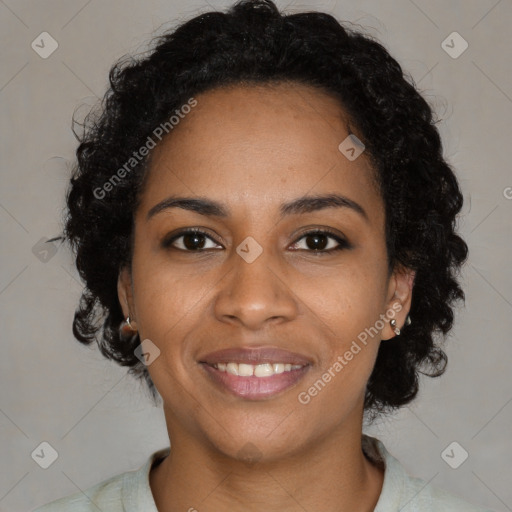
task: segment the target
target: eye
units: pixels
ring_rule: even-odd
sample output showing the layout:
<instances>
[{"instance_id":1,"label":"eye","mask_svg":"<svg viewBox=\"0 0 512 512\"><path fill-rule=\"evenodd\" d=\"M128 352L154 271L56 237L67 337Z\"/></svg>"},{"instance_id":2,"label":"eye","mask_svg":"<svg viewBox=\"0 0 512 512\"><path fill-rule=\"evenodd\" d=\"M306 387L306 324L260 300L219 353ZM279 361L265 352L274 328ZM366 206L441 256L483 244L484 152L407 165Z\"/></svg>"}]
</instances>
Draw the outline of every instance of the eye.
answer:
<instances>
[{"instance_id":1,"label":"eye","mask_svg":"<svg viewBox=\"0 0 512 512\"><path fill-rule=\"evenodd\" d=\"M217 245L209 234L197 228L195 229L190 229L181 231L166 239L162 243L162 248L172 248L188 252L199 252L206 249L213 249L217 248ZM208 246L207 243L208 240L213 243L213 246Z\"/></svg>"},{"instance_id":2,"label":"eye","mask_svg":"<svg viewBox=\"0 0 512 512\"><path fill-rule=\"evenodd\" d=\"M309 252L320 253L328 253L344 249L350 249L351 245L347 241L336 234L328 230L313 230L303 234L292 246L294 250L306 250ZM297 247L302 239L304 242L302 247Z\"/></svg>"},{"instance_id":3,"label":"eye","mask_svg":"<svg viewBox=\"0 0 512 512\"><path fill-rule=\"evenodd\" d=\"M344 249L349 249L352 247L349 242L338 235L328 230L322 230L316 229L305 233L291 246L293 250L304 250L319 254L332 252ZM197 228L180 231L162 242L162 248L170 248L188 252L199 252L210 249L217 249L221 248L208 233ZM210 246L207 245L209 240Z\"/></svg>"}]
</instances>

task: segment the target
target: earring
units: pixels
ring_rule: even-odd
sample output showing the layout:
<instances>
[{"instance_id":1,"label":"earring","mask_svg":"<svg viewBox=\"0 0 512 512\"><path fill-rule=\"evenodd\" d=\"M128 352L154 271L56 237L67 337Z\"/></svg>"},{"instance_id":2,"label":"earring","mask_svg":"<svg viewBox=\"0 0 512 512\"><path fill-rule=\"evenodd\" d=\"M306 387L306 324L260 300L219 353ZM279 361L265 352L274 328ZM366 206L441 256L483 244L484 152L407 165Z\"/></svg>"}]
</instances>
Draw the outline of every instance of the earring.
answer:
<instances>
[{"instance_id":1,"label":"earring","mask_svg":"<svg viewBox=\"0 0 512 512\"><path fill-rule=\"evenodd\" d=\"M128 316L125 321L122 322L120 328L120 332L123 337L130 337L134 335L137 331L137 328L133 327L130 321L130 317Z\"/></svg>"},{"instance_id":2,"label":"earring","mask_svg":"<svg viewBox=\"0 0 512 512\"><path fill-rule=\"evenodd\" d=\"M394 331L397 336L400 335L401 331L397 326L396 319L391 319L390 322L390 324ZM412 321L409 315L407 315L404 325L407 326L411 324L413 322Z\"/></svg>"},{"instance_id":3,"label":"earring","mask_svg":"<svg viewBox=\"0 0 512 512\"><path fill-rule=\"evenodd\" d=\"M126 323L131 330L133 331L137 331L137 329L132 326L130 321L130 317L128 316L127 315Z\"/></svg>"}]
</instances>

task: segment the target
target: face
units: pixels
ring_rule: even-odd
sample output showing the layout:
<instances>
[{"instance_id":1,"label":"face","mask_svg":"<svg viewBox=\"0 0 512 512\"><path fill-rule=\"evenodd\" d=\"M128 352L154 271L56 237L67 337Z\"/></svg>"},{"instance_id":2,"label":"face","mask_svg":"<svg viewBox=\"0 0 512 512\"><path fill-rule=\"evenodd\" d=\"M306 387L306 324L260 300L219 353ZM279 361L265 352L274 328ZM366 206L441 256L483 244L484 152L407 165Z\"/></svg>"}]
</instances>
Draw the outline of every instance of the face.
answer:
<instances>
[{"instance_id":1,"label":"face","mask_svg":"<svg viewBox=\"0 0 512 512\"><path fill-rule=\"evenodd\" d=\"M133 267L120 272L118 291L124 314L134 319L142 341L148 339L161 352L147 368L163 400L171 442L178 443L185 434L229 457L239 458L250 442L268 461L312 446L327 435L360 432L364 395L381 340L395 336L388 319L395 318L401 328L409 309L412 278L405 272L388 273L386 249L384 203L373 181L373 171L364 152L352 162L337 148L349 134L344 111L337 100L306 85L274 85L214 89L196 97L198 104L155 149L135 220ZM199 199L203 202L172 202L178 198ZM249 377L231 374L256 371L260 374ZM225 349L235 349L229 353L214 354ZM222 366L244 360L243 365ZM329 195L331 200L311 200ZM278 365L295 363L292 369Z\"/></svg>"}]
</instances>

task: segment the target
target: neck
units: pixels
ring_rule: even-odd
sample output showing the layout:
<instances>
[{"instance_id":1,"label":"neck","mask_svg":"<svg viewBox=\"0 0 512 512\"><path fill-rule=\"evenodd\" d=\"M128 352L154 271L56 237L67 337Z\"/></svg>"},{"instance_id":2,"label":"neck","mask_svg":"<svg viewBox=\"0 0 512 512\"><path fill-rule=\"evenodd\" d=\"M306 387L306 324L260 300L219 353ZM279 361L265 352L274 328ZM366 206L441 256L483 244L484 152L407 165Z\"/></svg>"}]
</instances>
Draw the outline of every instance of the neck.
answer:
<instances>
[{"instance_id":1,"label":"neck","mask_svg":"<svg viewBox=\"0 0 512 512\"><path fill-rule=\"evenodd\" d=\"M273 512L314 510L318 512L331 512L343 510L373 511L380 495L383 479L383 470L370 462L363 453L361 446L361 424L357 428L341 429L292 455L269 461L261 459L250 463L234 459L226 456L207 443L199 441L188 433L173 428L171 454L150 472L150 485L159 512L171 512L184 511L215 512L244 510L250 512L262 511Z\"/></svg>"}]
</instances>

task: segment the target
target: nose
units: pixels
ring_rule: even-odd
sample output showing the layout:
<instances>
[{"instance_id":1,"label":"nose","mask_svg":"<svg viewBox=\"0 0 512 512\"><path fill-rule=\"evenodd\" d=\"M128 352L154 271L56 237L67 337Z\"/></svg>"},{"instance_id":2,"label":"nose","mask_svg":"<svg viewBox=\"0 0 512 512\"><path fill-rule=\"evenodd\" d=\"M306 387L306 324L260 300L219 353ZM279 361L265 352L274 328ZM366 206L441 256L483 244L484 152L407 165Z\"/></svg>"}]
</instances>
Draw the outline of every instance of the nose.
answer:
<instances>
[{"instance_id":1,"label":"nose","mask_svg":"<svg viewBox=\"0 0 512 512\"><path fill-rule=\"evenodd\" d=\"M239 324L250 330L259 330L265 328L267 323L289 321L296 317L298 312L298 304L297 299L275 261L273 261L269 251L263 250L259 257L250 263L236 253L231 256L231 271L221 281L221 288L216 297L214 308L216 317L221 321Z\"/></svg>"}]
</instances>

